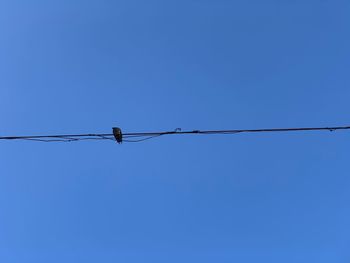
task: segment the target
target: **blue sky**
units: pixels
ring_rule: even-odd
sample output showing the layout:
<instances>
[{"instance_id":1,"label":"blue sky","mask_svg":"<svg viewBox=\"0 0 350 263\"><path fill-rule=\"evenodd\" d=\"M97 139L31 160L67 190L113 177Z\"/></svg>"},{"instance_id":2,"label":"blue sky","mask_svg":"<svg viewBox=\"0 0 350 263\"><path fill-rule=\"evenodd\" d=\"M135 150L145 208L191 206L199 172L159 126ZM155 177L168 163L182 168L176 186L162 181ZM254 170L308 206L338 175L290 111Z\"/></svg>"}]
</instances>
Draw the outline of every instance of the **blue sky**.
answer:
<instances>
[{"instance_id":1,"label":"blue sky","mask_svg":"<svg viewBox=\"0 0 350 263\"><path fill-rule=\"evenodd\" d=\"M10 135L111 132L111 126L119 126L126 132L184 129L228 129L338 125L349 124L350 1L271 1L229 1L225 0L149 1L38 1L2 0L0 4L0 135ZM349 132L287 134L245 134L225 136L183 136L165 137L137 144L116 144L110 141L62 143L43 143L23 141L1 141L0 153L0 261L5 263L30 262L270 262L349 262L350 222Z\"/></svg>"}]
</instances>

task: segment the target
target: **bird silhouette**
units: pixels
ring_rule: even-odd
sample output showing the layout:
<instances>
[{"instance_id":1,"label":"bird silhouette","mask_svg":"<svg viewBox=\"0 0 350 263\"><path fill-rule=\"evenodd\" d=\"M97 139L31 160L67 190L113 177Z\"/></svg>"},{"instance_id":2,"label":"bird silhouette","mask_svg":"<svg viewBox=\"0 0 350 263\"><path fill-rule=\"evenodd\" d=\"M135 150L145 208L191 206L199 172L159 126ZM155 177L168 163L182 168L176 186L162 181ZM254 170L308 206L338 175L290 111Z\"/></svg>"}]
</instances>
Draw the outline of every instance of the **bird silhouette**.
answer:
<instances>
[{"instance_id":1,"label":"bird silhouette","mask_svg":"<svg viewBox=\"0 0 350 263\"><path fill-rule=\"evenodd\" d=\"M121 129L118 127L113 127L112 130L113 128L113 133L114 137L119 144L122 143L123 137Z\"/></svg>"}]
</instances>

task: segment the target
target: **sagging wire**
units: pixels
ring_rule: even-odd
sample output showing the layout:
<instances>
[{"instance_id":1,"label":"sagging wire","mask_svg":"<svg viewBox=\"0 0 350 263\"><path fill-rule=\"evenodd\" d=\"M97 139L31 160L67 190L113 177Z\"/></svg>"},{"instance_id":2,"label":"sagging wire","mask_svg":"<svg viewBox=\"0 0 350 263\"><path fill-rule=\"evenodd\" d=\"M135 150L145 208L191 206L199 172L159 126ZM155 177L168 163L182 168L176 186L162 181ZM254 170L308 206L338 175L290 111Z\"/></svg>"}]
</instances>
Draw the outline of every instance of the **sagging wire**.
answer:
<instances>
[{"instance_id":1,"label":"sagging wire","mask_svg":"<svg viewBox=\"0 0 350 263\"><path fill-rule=\"evenodd\" d=\"M123 142L132 143L141 142L165 135L182 135L191 134L195 135L199 134L208 135L212 135L217 134L226 135L242 133L262 133L281 132L324 131L329 131L331 132L339 130L349 130L350 126L338 126L334 127L315 127L293 128L281 128L259 129L228 130L198 130L182 131L179 127L172 131L152 132L123 133L119 127L112 127L112 133L102 134L95 133L93 134L79 134L57 135L47 135L25 136L0 136L0 140L24 140L42 142L70 142L88 140L110 140L115 141L119 144Z\"/></svg>"},{"instance_id":2,"label":"sagging wire","mask_svg":"<svg viewBox=\"0 0 350 263\"><path fill-rule=\"evenodd\" d=\"M163 135L155 135L153 136L147 137L142 139L132 140L125 139L122 141L127 142L133 143L137 142L140 142L152 139ZM139 136L142 137L144 136Z\"/></svg>"}]
</instances>

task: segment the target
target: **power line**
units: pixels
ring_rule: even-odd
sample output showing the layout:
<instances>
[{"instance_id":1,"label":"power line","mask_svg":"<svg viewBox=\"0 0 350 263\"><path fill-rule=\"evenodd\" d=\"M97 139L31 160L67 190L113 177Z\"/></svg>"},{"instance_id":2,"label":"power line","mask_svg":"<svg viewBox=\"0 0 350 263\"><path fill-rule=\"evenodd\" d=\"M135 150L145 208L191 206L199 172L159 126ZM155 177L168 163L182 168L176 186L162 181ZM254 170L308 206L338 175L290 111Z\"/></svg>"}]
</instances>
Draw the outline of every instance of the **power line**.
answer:
<instances>
[{"instance_id":1,"label":"power line","mask_svg":"<svg viewBox=\"0 0 350 263\"><path fill-rule=\"evenodd\" d=\"M26 140L42 142L69 142L87 140L111 140L119 142L117 143L126 142L140 142L161 136L168 135L185 135L191 134L196 135L200 134L207 135L226 135L242 133L271 133L294 132L328 131L349 130L350 126L337 126L335 127L309 127L287 128L279 128L257 129L244 129L222 130L197 130L183 131L179 128L172 131L150 132L145 132L123 133L120 128L113 128L113 133L101 133L74 134L52 135L43 135L21 136L0 136L0 140Z\"/></svg>"}]
</instances>

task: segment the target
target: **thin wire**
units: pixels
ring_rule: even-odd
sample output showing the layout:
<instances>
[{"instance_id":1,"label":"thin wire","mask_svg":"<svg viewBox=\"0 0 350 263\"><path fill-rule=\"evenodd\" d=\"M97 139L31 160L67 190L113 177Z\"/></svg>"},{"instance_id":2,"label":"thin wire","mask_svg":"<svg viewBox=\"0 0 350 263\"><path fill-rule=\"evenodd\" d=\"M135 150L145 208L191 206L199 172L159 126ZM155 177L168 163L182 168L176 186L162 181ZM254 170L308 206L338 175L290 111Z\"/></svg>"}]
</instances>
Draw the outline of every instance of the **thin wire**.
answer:
<instances>
[{"instance_id":1,"label":"thin wire","mask_svg":"<svg viewBox=\"0 0 350 263\"><path fill-rule=\"evenodd\" d=\"M106 136L102 135L98 135L100 138L99 139L110 140L115 141L115 138L110 138ZM99 138L95 138L97 139Z\"/></svg>"},{"instance_id":2,"label":"thin wire","mask_svg":"<svg viewBox=\"0 0 350 263\"><path fill-rule=\"evenodd\" d=\"M75 141L92 140L105 140L108 138L68 138L70 137L64 138L62 136L62 139L47 139L25 138L19 140L23 140L33 141L44 142L71 142ZM113 139L109 138L111 139L109 140L115 140Z\"/></svg>"},{"instance_id":3,"label":"thin wire","mask_svg":"<svg viewBox=\"0 0 350 263\"><path fill-rule=\"evenodd\" d=\"M350 129L350 126L337 126L335 127L309 127L287 128L254 129L228 130L199 130L181 131L179 128L173 131L151 132L123 133L123 137L125 142L140 142L158 137L164 135L179 135L192 134L196 135L198 134L209 135L220 134L225 135L241 133L251 133L290 132L315 131L325 131L348 130ZM105 134L77 134L55 135L46 135L24 136L0 136L0 140L27 140L43 142L67 142L87 140L110 140L115 141L114 135L110 133ZM130 140L130 138L142 138L135 140Z\"/></svg>"},{"instance_id":4,"label":"thin wire","mask_svg":"<svg viewBox=\"0 0 350 263\"><path fill-rule=\"evenodd\" d=\"M68 142L75 141L77 140L63 139L51 139L47 140L43 139L38 139L24 138L23 140L33 141L44 142Z\"/></svg>"},{"instance_id":5,"label":"thin wire","mask_svg":"<svg viewBox=\"0 0 350 263\"><path fill-rule=\"evenodd\" d=\"M162 135L156 135L148 137L147 137L143 139L133 140L122 140L125 142L132 142L130 143L140 142L148 140L161 136Z\"/></svg>"}]
</instances>

